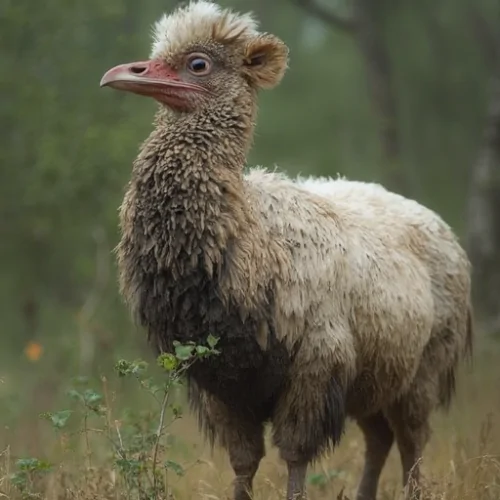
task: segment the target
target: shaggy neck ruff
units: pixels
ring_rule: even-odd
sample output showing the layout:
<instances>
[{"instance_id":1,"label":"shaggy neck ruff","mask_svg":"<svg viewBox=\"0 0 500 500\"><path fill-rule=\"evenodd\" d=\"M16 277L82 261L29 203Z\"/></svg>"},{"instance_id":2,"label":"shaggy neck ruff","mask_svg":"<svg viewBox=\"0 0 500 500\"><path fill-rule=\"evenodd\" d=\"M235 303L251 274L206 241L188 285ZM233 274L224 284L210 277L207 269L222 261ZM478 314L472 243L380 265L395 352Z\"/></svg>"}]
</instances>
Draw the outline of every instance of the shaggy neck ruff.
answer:
<instances>
[{"instance_id":1,"label":"shaggy neck ruff","mask_svg":"<svg viewBox=\"0 0 500 500\"><path fill-rule=\"evenodd\" d=\"M250 104L236 106L232 104L195 113L173 115L162 109L157 113L155 130L145 142L139 155L134 164L133 180L137 193L138 230L136 234L139 239L146 237L154 247L158 270L170 269L174 280L198 268L201 264L211 276L221 264L224 252L231 244L231 240L244 237L250 231L255 231L256 225L251 208L246 200L243 182L243 170L253 134L254 109Z\"/></svg>"},{"instance_id":2,"label":"shaggy neck ruff","mask_svg":"<svg viewBox=\"0 0 500 500\"><path fill-rule=\"evenodd\" d=\"M215 108L200 112L174 116L161 109L156 116L156 127L144 144L134 164L133 173L120 213L122 237L117 249L120 272L120 285L121 291L135 315L150 331L156 329L146 317L154 307L159 307L155 314L160 318L159 311L163 306L155 301L150 295L169 294L173 296L189 293L195 294L201 283L211 281L213 292L224 305L236 304L242 315L259 314L265 308L273 277L286 263L279 242L269 238L256 211L252 193L247 190L243 174L246 157L252 141L255 113L253 95L244 99L228 100Z\"/></svg>"}]
</instances>

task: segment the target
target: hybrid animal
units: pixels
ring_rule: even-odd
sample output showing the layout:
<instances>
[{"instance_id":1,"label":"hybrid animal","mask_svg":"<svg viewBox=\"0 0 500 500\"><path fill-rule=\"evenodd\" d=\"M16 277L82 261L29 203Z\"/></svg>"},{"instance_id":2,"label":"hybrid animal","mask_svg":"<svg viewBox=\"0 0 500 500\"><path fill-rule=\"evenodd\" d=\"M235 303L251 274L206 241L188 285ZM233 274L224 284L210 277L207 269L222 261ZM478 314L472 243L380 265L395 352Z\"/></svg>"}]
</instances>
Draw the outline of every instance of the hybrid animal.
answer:
<instances>
[{"instance_id":1,"label":"hybrid animal","mask_svg":"<svg viewBox=\"0 0 500 500\"><path fill-rule=\"evenodd\" d=\"M429 436L429 416L435 408L448 405L454 392L456 364L471 351L473 335L469 260L449 226L433 211L374 184L322 178L295 179L259 168L244 172L253 137L259 91L277 86L288 65L288 48L277 36L261 32L251 14L239 14L202 0L179 8L156 23L150 59L111 68L102 78L101 85L154 98L159 104L153 129L136 158L120 214L121 240L117 249L122 294L140 324L144 326L156 351L170 351L174 340L204 343L208 333L220 337L220 355L195 363L188 372L190 400L208 437L227 449L235 474L234 499L250 499L253 479L264 453L264 423L271 422L274 442L289 467L287 499L303 498L307 464L340 441L346 418L356 419L366 438L366 464L357 495L358 500L374 500L381 471L394 439L400 449L405 485L412 475L410 494L419 490L419 460Z\"/></svg>"}]
</instances>

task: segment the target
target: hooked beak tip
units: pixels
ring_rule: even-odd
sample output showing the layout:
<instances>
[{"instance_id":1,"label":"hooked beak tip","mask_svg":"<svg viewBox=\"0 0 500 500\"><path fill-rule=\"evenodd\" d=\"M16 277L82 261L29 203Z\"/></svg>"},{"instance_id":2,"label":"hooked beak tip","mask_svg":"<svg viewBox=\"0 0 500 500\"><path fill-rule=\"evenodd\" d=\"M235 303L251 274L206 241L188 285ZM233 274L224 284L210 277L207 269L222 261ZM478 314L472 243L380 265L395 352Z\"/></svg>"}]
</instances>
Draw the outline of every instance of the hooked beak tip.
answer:
<instances>
[{"instance_id":1,"label":"hooked beak tip","mask_svg":"<svg viewBox=\"0 0 500 500\"><path fill-rule=\"evenodd\" d=\"M118 73L114 70L110 70L103 75L99 83L100 88L104 87L109 86L114 82L119 81L117 80L123 79L124 76L128 76L122 73Z\"/></svg>"}]
</instances>

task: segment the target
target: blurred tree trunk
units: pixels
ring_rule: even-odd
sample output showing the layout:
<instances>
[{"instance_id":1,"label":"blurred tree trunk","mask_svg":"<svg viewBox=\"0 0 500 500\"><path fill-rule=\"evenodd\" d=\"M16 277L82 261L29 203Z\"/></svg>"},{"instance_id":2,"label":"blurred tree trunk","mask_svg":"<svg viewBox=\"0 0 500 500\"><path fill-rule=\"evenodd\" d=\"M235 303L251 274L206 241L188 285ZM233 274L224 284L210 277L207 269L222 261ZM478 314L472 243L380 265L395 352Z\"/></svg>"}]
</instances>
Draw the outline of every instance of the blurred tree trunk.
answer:
<instances>
[{"instance_id":1,"label":"blurred tree trunk","mask_svg":"<svg viewBox=\"0 0 500 500\"><path fill-rule=\"evenodd\" d=\"M383 2L379 0L352 0L352 13L350 17L343 17L324 7L315 0L294 0L297 4L310 14L322 20L333 28L341 30L352 35L355 39L365 64L368 89L373 107L377 114L380 141L386 174L384 180L387 187L403 194L411 195L411 188L402 167L400 130L398 125L397 106L393 82L393 70L384 36L382 21L384 15Z\"/></svg>"},{"instance_id":2,"label":"blurred tree trunk","mask_svg":"<svg viewBox=\"0 0 500 500\"><path fill-rule=\"evenodd\" d=\"M354 35L365 63L368 85L372 103L378 115L380 140L386 168L386 182L389 188L396 190L404 194L410 194L410 188L402 167L400 131L398 126L397 105L393 85L393 70L383 32L382 19L384 11L379 0L353 0L353 13L356 27Z\"/></svg>"},{"instance_id":3,"label":"blurred tree trunk","mask_svg":"<svg viewBox=\"0 0 500 500\"><path fill-rule=\"evenodd\" d=\"M476 161L472 167L468 206L467 246L473 265L474 299L481 320L487 333L500 333L500 38L479 11L471 4L469 12L472 28L483 49L485 60L490 65L493 75L490 82L490 96L488 102L482 139Z\"/></svg>"},{"instance_id":4,"label":"blurred tree trunk","mask_svg":"<svg viewBox=\"0 0 500 500\"><path fill-rule=\"evenodd\" d=\"M40 310L39 303L32 288L26 292L21 305L22 317L24 318L25 330L25 340L32 340L37 337L38 332L39 328L39 316Z\"/></svg>"},{"instance_id":5,"label":"blurred tree trunk","mask_svg":"<svg viewBox=\"0 0 500 500\"><path fill-rule=\"evenodd\" d=\"M476 161L472 170L468 212L468 232L467 236L469 252L474 266L475 300L479 312L487 330L491 332L500 332L500 75L497 74L492 80L491 93L481 147Z\"/></svg>"}]
</instances>

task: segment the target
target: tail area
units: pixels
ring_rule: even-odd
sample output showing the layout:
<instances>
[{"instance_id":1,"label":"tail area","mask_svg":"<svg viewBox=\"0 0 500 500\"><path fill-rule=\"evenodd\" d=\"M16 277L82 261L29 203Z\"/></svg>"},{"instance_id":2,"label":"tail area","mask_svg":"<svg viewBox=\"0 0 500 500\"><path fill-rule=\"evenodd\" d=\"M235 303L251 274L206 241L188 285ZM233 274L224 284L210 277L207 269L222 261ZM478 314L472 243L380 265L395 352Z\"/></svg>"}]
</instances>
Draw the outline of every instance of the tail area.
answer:
<instances>
[{"instance_id":1,"label":"tail area","mask_svg":"<svg viewBox=\"0 0 500 500\"><path fill-rule=\"evenodd\" d=\"M460 360L458 356L457 356L450 368L439 375L439 398L440 404L446 411L450 406L451 402L455 394L456 388L456 372ZM473 355L474 333L473 310L471 305L468 310L465 337L464 351L462 356L471 363Z\"/></svg>"}]
</instances>

